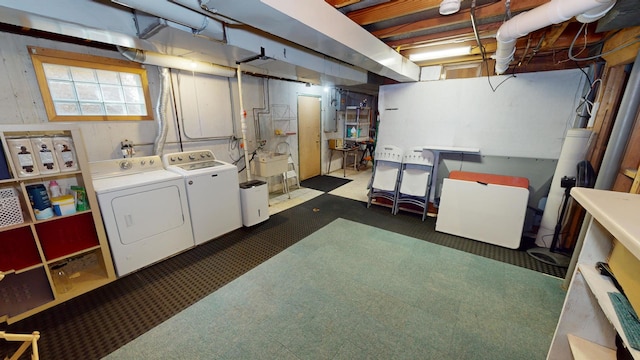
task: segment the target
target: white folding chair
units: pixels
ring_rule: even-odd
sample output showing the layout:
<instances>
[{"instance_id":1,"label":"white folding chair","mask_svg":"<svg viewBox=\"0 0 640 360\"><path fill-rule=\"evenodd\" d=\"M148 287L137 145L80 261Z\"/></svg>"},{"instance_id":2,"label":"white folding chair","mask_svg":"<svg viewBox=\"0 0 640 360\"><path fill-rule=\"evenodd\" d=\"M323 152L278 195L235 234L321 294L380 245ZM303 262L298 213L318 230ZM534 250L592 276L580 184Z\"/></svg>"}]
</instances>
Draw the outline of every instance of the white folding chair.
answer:
<instances>
[{"instance_id":1,"label":"white folding chair","mask_svg":"<svg viewBox=\"0 0 640 360\"><path fill-rule=\"evenodd\" d=\"M372 203L391 207L392 213L395 208L395 202L398 189L398 184L402 161L403 150L393 145L384 145L376 148L374 157L375 161L370 188L369 190L367 207L369 207ZM380 200L385 198L390 204Z\"/></svg>"},{"instance_id":2,"label":"white folding chair","mask_svg":"<svg viewBox=\"0 0 640 360\"><path fill-rule=\"evenodd\" d=\"M401 210L408 210L415 211L410 207L417 207L422 209L422 221L425 220L428 208L430 186L434 163L434 154L430 150L426 150L421 147L414 147L404 154L403 159L402 170L400 176L400 183L395 203L394 214Z\"/></svg>"}]
</instances>

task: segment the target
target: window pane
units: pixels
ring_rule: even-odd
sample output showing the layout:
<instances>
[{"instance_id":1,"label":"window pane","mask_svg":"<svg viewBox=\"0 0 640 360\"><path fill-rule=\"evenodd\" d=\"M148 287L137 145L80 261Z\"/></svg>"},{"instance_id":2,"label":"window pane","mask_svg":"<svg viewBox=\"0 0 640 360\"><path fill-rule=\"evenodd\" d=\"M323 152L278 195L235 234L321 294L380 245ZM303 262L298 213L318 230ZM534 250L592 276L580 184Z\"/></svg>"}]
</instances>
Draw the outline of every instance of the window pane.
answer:
<instances>
[{"instance_id":1,"label":"window pane","mask_svg":"<svg viewBox=\"0 0 640 360\"><path fill-rule=\"evenodd\" d=\"M117 104L115 103L109 103L105 105L107 115L128 115L125 105L122 103Z\"/></svg>"},{"instance_id":2,"label":"window pane","mask_svg":"<svg viewBox=\"0 0 640 360\"><path fill-rule=\"evenodd\" d=\"M53 101L61 100L65 100L76 101L76 96L75 91L72 82L51 80L49 82L49 88Z\"/></svg>"},{"instance_id":3,"label":"window pane","mask_svg":"<svg viewBox=\"0 0 640 360\"><path fill-rule=\"evenodd\" d=\"M96 71L98 78L98 82L102 84L114 84L118 85L120 84L120 80L117 72L102 70L98 70Z\"/></svg>"},{"instance_id":4,"label":"window pane","mask_svg":"<svg viewBox=\"0 0 640 360\"><path fill-rule=\"evenodd\" d=\"M132 87L127 86L123 87L125 101L128 103L132 103L137 104L144 103L144 96L142 92L142 88L138 87Z\"/></svg>"},{"instance_id":5,"label":"window pane","mask_svg":"<svg viewBox=\"0 0 640 360\"><path fill-rule=\"evenodd\" d=\"M69 69L67 66L52 64L43 63L43 67L45 74L46 78L50 80L54 79L65 80L71 80Z\"/></svg>"},{"instance_id":6,"label":"window pane","mask_svg":"<svg viewBox=\"0 0 640 360\"><path fill-rule=\"evenodd\" d=\"M56 113L60 115L81 115L80 112L79 108L77 103L61 102L55 102L54 105L55 105Z\"/></svg>"},{"instance_id":7,"label":"window pane","mask_svg":"<svg viewBox=\"0 0 640 360\"><path fill-rule=\"evenodd\" d=\"M104 98L105 103L106 102L117 102L121 103L124 102L123 94L122 93L122 89L120 86L112 85L100 85Z\"/></svg>"},{"instance_id":8,"label":"window pane","mask_svg":"<svg viewBox=\"0 0 640 360\"><path fill-rule=\"evenodd\" d=\"M77 67L71 67L70 70L71 68L72 77L74 82L89 82L93 83L97 82L97 79L94 70L92 69Z\"/></svg>"},{"instance_id":9,"label":"window pane","mask_svg":"<svg viewBox=\"0 0 640 360\"><path fill-rule=\"evenodd\" d=\"M146 107L142 104L138 105L134 104L127 104L127 111L129 115L135 115L146 116L147 114Z\"/></svg>"},{"instance_id":10,"label":"window pane","mask_svg":"<svg viewBox=\"0 0 640 360\"><path fill-rule=\"evenodd\" d=\"M42 86L41 91L49 121L67 121L71 120L84 121L107 120L149 120L153 118L150 108L147 76L144 67L134 62L124 63L119 60L84 54L72 53L59 50L45 49L28 46L38 81Z\"/></svg>"},{"instance_id":11,"label":"window pane","mask_svg":"<svg viewBox=\"0 0 640 360\"><path fill-rule=\"evenodd\" d=\"M102 101L102 96L99 88L97 84L83 83L76 83L76 89L78 96L79 101Z\"/></svg>"},{"instance_id":12,"label":"window pane","mask_svg":"<svg viewBox=\"0 0 640 360\"><path fill-rule=\"evenodd\" d=\"M127 73L121 72L120 75L121 80L123 85L136 86L141 87L142 85L140 75L132 73Z\"/></svg>"},{"instance_id":13,"label":"window pane","mask_svg":"<svg viewBox=\"0 0 640 360\"><path fill-rule=\"evenodd\" d=\"M105 115L105 112L102 103L81 103L80 105L82 114L85 115Z\"/></svg>"}]
</instances>

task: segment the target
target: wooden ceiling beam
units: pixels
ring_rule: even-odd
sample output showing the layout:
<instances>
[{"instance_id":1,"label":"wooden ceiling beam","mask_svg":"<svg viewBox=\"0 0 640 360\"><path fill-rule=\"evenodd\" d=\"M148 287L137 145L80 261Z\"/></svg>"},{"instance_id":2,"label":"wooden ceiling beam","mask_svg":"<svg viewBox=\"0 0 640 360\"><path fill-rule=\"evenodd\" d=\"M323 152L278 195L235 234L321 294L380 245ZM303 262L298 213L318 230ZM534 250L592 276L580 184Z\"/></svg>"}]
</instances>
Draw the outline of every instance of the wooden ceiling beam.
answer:
<instances>
[{"instance_id":1,"label":"wooden ceiling beam","mask_svg":"<svg viewBox=\"0 0 640 360\"><path fill-rule=\"evenodd\" d=\"M426 35L391 41L385 42L388 46L401 49L405 46L414 45L418 45L441 40L452 39L469 36L474 36L471 26L470 24L469 27ZM477 26L478 32L488 32L495 31L500 27L501 23L490 23Z\"/></svg>"},{"instance_id":2,"label":"wooden ceiling beam","mask_svg":"<svg viewBox=\"0 0 640 360\"><path fill-rule=\"evenodd\" d=\"M373 6L350 12L347 15L351 20L362 26L390 19L408 15L427 10L439 7L441 0L391 0L391 1Z\"/></svg>"},{"instance_id":3,"label":"wooden ceiling beam","mask_svg":"<svg viewBox=\"0 0 640 360\"><path fill-rule=\"evenodd\" d=\"M326 0L324 1L336 8L339 8L354 4L359 2L362 0Z\"/></svg>"},{"instance_id":4,"label":"wooden ceiling beam","mask_svg":"<svg viewBox=\"0 0 640 360\"><path fill-rule=\"evenodd\" d=\"M563 33L566 29L570 22L571 21L566 21L559 24L551 25L550 30L545 37L542 43L541 48L552 48L558 39Z\"/></svg>"},{"instance_id":5,"label":"wooden ceiling beam","mask_svg":"<svg viewBox=\"0 0 640 360\"><path fill-rule=\"evenodd\" d=\"M373 35L381 39L402 35L423 30L448 26L456 24L465 23L470 21L470 9L465 9L457 13L446 16L438 16L434 18L427 19L409 24L398 25L384 29L377 30L372 32ZM483 18L492 18L504 14L505 10L503 2L499 2L476 9L475 13L477 22L481 23ZM549 1L547 0L524 0L512 3L511 8L511 12L522 12L537 7Z\"/></svg>"}]
</instances>

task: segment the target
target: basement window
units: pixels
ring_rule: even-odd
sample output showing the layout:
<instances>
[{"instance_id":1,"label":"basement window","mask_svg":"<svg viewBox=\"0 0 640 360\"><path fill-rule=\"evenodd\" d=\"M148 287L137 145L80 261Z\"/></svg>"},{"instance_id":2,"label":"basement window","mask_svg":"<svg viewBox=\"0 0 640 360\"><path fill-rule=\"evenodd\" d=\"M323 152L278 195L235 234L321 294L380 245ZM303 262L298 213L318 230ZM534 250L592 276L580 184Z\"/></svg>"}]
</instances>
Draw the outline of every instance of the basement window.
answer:
<instances>
[{"instance_id":1,"label":"basement window","mask_svg":"<svg viewBox=\"0 0 640 360\"><path fill-rule=\"evenodd\" d=\"M152 120L151 107L146 71L140 64L128 61L29 46L29 50L49 121L100 121L123 120Z\"/></svg>"}]
</instances>

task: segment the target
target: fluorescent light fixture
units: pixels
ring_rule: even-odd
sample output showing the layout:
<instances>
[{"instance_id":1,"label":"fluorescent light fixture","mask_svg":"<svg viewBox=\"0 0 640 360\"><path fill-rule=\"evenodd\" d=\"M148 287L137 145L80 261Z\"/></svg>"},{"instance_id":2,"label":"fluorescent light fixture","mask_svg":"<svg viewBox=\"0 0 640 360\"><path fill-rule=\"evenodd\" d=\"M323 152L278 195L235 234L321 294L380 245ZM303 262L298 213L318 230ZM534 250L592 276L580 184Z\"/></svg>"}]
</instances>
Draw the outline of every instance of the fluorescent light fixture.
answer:
<instances>
[{"instance_id":1,"label":"fluorescent light fixture","mask_svg":"<svg viewBox=\"0 0 640 360\"><path fill-rule=\"evenodd\" d=\"M410 54L408 58L412 61L422 61L436 59L451 57L470 54L471 50L471 46L462 46L464 47L459 47L440 50L427 51L418 53Z\"/></svg>"}]
</instances>

